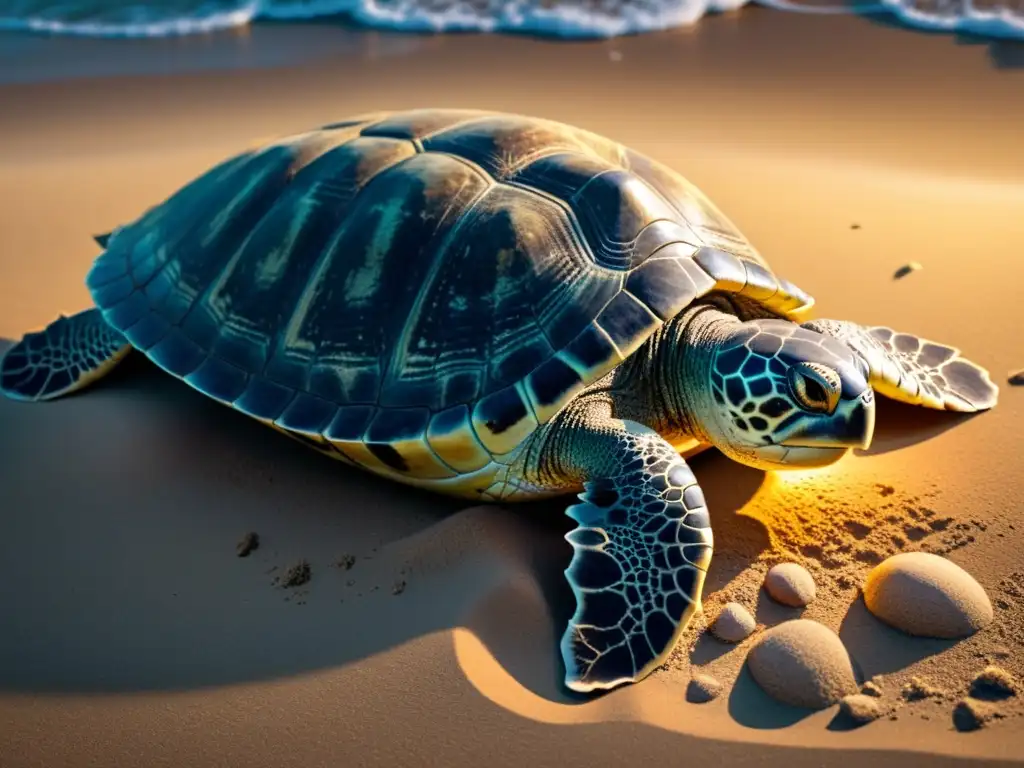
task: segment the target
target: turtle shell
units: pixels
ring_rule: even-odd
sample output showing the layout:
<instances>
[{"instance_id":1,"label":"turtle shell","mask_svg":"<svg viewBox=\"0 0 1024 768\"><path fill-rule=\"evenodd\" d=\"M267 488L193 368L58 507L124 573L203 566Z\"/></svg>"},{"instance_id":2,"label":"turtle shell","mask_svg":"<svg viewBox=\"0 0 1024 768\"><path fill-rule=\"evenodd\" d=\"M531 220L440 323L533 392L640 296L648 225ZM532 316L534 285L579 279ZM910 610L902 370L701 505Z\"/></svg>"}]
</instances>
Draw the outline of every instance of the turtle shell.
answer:
<instances>
[{"instance_id":1,"label":"turtle shell","mask_svg":"<svg viewBox=\"0 0 1024 768\"><path fill-rule=\"evenodd\" d=\"M598 135L555 122L515 115L451 110L422 110L361 116L245 152L214 168L113 235L88 276L88 286L105 319L160 366L211 397L373 471L419 479L446 479L477 471L509 454L578 393L633 353L658 327L700 296L714 290L744 293L783 315L809 305L811 299L773 272L733 225L697 189L665 166Z\"/></svg>"}]
</instances>

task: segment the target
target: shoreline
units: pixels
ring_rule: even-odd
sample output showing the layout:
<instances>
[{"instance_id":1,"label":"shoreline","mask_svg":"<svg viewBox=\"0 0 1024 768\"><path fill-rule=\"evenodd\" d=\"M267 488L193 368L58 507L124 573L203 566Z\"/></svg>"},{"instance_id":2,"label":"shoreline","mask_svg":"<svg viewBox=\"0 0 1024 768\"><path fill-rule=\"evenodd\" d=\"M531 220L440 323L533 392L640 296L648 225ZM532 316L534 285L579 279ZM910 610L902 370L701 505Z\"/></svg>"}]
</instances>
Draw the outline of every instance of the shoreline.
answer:
<instances>
[{"instance_id":1,"label":"shoreline","mask_svg":"<svg viewBox=\"0 0 1024 768\"><path fill-rule=\"evenodd\" d=\"M0 66L0 100L11 106L0 114L0 162L19 162L42 155L99 155L112 152L150 151L165 140L159 124L193 108L202 119L175 144L207 145L235 132L240 115L260 111L267 99L279 102L279 115L253 132L252 139L298 131L360 112L439 105L517 111L525 96L544 117L574 121L631 145L652 153L682 141L741 147L747 151L848 157L852 163L919 169L933 167L968 178L1017 182L1024 177L1024 158L998 150L1012 144L1024 119L1024 69L999 69L982 48L937 35L914 34L860 17L799 15L756 7L708 18L695 27L605 41L554 41L514 35L420 35L359 30L322 24L267 25L244 37L216 35L186 43L178 59L195 47L204 54L189 61L192 68L219 61L224 68L183 70L166 57L182 40L132 41L47 39L47 55L79 69L85 56L97 67L138 68L145 73L10 83ZM113 141L103 135L111 114L130 125ZM636 114L632 102L659 103L658 107ZM964 142L964 135L987 134L985 143ZM914 143L897 139L911 131L921 135ZM424 97L443 83L446 95ZM600 81L600 87L578 88L587 79ZM65 121L78 127L70 136L61 128ZM477 62L470 72L460 63L469 57ZM122 42L141 56L123 56Z\"/></svg>"}]
</instances>

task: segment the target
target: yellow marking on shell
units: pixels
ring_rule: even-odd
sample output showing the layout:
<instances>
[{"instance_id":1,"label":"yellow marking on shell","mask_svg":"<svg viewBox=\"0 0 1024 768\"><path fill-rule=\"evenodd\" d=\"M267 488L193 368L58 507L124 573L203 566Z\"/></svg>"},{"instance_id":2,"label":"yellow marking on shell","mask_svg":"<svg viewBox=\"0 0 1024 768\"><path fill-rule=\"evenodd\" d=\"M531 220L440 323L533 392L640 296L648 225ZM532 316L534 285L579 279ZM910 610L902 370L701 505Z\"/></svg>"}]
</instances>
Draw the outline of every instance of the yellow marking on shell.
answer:
<instances>
[{"instance_id":1,"label":"yellow marking on shell","mask_svg":"<svg viewBox=\"0 0 1024 768\"><path fill-rule=\"evenodd\" d=\"M743 265L746 273L746 284L740 293L744 295L763 302L775 296L779 291L779 286L773 275L764 268L750 262L744 261Z\"/></svg>"},{"instance_id":2,"label":"yellow marking on shell","mask_svg":"<svg viewBox=\"0 0 1024 768\"><path fill-rule=\"evenodd\" d=\"M565 361L586 381L592 382L598 380L622 362L625 358L607 332L595 322L590 325L597 333L604 337L612 351L606 359L591 367L574 358L564 350L560 353Z\"/></svg>"},{"instance_id":3,"label":"yellow marking on shell","mask_svg":"<svg viewBox=\"0 0 1024 768\"><path fill-rule=\"evenodd\" d=\"M576 381L553 402L549 404L540 403L533 389L533 379L537 372L533 371L524 382L524 390L529 398L529 402L535 416L540 424L546 424L584 389L586 385L582 379ZM561 351L556 356L574 371L579 372Z\"/></svg>"},{"instance_id":4,"label":"yellow marking on shell","mask_svg":"<svg viewBox=\"0 0 1024 768\"><path fill-rule=\"evenodd\" d=\"M739 258L725 251L716 251L711 257L706 257L699 251L695 258L696 262L715 279L717 290L735 293L741 292L746 285L747 275L742 263Z\"/></svg>"},{"instance_id":5,"label":"yellow marking on shell","mask_svg":"<svg viewBox=\"0 0 1024 768\"><path fill-rule=\"evenodd\" d=\"M524 413L519 419L498 432L488 425L484 412L488 406L493 406L501 396L507 396L508 388L499 391L480 400L473 412L472 422L474 431L482 444L494 457L511 452L529 435L538 427L538 422L532 411L528 399L522 389L521 382L513 390L521 400Z\"/></svg>"},{"instance_id":6,"label":"yellow marking on shell","mask_svg":"<svg viewBox=\"0 0 1024 768\"><path fill-rule=\"evenodd\" d=\"M792 283L782 278L776 278L778 283L778 292L773 296L765 301L767 307L779 311L791 319L806 318L814 304L813 297L808 296L800 289Z\"/></svg>"},{"instance_id":7,"label":"yellow marking on shell","mask_svg":"<svg viewBox=\"0 0 1024 768\"><path fill-rule=\"evenodd\" d=\"M478 501L481 497L481 491L493 484L493 478L501 467L493 461L473 472L440 478L415 477L398 472L380 462L362 443L350 442L339 443L335 441L334 445L362 469L378 476L410 486L452 496Z\"/></svg>"},{"instance_id":8,"label":"yellow marking on shell","mask_svg":"<svg viewBox=\"0 0 1024 768\"><path fill-rule=\"evenodd\" d=\"M402 457L407 469L401 474L423 479L438 479L455 477L458 473L451 467L445 464L432 450L425 436L386 442Z\"/></svg>"},{"instance_id":9,"label":"yellow marking on shell","mask_svg":"<svg viewBox=\"0 0 1024 768\"><path fill-rule=\"evenodd\" d=\"M447 465L460 472L472 472L480 469L491 462L491 455L477 437L472 427L468 408L464 406L457 407L465 412L465 417L455 428L443 429L438 426L442 414L435 415L428 427L426 438L429 445L440 459Z\"/></svg>"},{"instance_id":10,"label":"yellow marking on shell","mask_svg":"<svg viewBox=\"0 0 1024 768\"><path fill-rule=\"evenodd\" d=\"M361 467L377 474L405 481L412 478L408 478L396 472L377 458L361 440L330 440L331 444L347 458Z\"/></svg>"},{"instance_id":11,"label":"yellow marking on shell","mask_svg":"<svg viewBox=\"0 0 1024 768\"><path fill-rule=\"evenodd\" d=\"M358 466L358 464L346 456L339 454L336 450L332 450L329 442L320 435L316 435L308 433L301 433L301 438L294 432L278 425L274 421L250 415L250 417L273 428L276 431L309 448L312 448L307 441L315 442L322 447L322 451L325 455L338 460L350 466Z\"/></svg>"},{"instance_id":12,"label":"yellow marking on shell","mask_svg":"<svg viewBox=\"0 0 1024 768\"><path fill-rule=\"evenodd\" d=\"M509 452L502 454L496 454L492 457L494 462L498 465L506 468L504 471L518 459L528 443L528 441L523 441Z\"/></svg>"},{"instance_id":13,"label":"yellow marking on shell","mask_svg":"<svg viewBox=\"0 0 1024 768\"><path fill-rule=\"evenodd\" d=\"M328 441L321 436L303 435L323 445L326 454L344 463L374 474L406 485L447 495L477 501L481 500L482 492L494 484L494 478L501 471L508 471L506 467L496 461L489 461L483 466L471 472L456 474L449 473L444 477L417 477L397 472L383 463L360 441ZM312 448L293 433L276 425L272 420L256 419L307 447ZM520 451L513 451L509 456L514 457ZM337 450L328 451L331 445Z\"/></svg>"}]
</instances>

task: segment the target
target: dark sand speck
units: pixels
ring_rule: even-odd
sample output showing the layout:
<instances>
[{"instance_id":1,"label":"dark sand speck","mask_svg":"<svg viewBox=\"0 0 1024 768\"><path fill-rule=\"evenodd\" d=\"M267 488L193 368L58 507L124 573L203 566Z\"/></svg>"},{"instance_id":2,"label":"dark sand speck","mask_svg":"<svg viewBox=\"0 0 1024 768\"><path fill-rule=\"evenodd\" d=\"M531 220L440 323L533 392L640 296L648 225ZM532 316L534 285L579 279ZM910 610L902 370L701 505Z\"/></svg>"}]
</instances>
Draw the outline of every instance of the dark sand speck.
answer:
<instances>
[{"instance_id":1,"label":"dark sand speck","mask_svg":"<svg viewBox=\"0 0 1024 768\"><path fill-rule=\"evenodd\" d=\"M247 532L236 545L236 553L238 557L246 557L259 547L260 540L258 534L254 532Z\"/></svg>"}]
</instances>

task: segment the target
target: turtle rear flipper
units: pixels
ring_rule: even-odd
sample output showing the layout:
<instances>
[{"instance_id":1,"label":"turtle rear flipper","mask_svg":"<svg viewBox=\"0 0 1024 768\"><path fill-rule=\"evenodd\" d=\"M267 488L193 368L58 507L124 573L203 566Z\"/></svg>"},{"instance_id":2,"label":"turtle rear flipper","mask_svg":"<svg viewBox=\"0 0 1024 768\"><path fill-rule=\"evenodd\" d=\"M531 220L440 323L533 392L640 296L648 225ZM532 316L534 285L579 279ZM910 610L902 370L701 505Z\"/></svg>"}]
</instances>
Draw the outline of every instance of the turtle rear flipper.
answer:
<instances>
[{"instance_id":1,"label":"turtle rear flipper","mask_svg":"<svg viewBox=\"0 0 1024 768\"><path fill-rule=\"evenodd\" d=\"M32 401L48 400L70 393L87 386L107 374L132 348L124 337L105 322L99 310L92 308L69 317L61 316L40 332L27 334L5 354L0 362L0 392L13 399Z\"/></svg>"},{"instance_id":2,"label":"turtle rear flipper","mask_svg":"<svg viewBox=\"0 0 1024 768\"><path fill-rule=\"evenodd\" d=\"M845 321L831 320L817 320L803 323L801 327L837 338L858 353L868 367L870 384L878 393L899 401L935 409L963 412L973 412L990 409L997 404L998 388L992 381L986 369L962 357L958 348L934 342L912 334L897 332L887 327L868 327Z\"/></svg>"}]
</instances>

